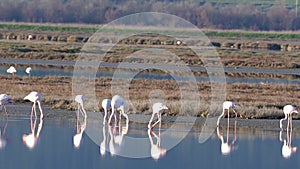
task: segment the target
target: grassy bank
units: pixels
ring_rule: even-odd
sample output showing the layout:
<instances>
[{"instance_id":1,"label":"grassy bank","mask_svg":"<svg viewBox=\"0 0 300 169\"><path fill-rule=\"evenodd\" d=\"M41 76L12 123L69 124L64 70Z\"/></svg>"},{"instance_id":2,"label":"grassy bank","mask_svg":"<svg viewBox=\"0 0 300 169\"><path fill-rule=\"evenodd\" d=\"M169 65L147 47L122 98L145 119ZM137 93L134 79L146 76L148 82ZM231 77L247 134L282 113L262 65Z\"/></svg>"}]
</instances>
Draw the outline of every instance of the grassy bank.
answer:
<instances>
[{"instance_id":1,"label":"grassy bank","mask_svg":"<svg viewBox=\"0 0 300 169\"><path fill-rule=\"evenodd\" d=\"M256 84L245 84L238 83L234 84L227 84L226 99L236 101L242 106L238 110L240 118L249 119L277 119L283 117L282 107L287 104L293 104L297 105L300 101L300 86L296 85ZM180 106L182 103L180 89L176 81L168 80L157 80L133 79L129 86L130 88L128 106L128 112L131 114L150 114L153 101L164 99L170 108L165 114L170 116L181 115L191 115L201 117L207 117L209 111L211 96L211 87L210 83L198 83L198 94L201 102L197 103L199 112L192 112L188 109L184 112L180 111ZM43 96L43 104L49 105L53 108L58 109L72 110L76 107L72 95L72 79L67 77L46 77L42 78L36 77L29 78L25 77L0 76L1 84L1 93L7 93L15 100L15 104L28 104L23 99L30 91L35 90L41 92ZM95 82L95 86L96 102L89 100L93 91L93 81L90 81L91 86L82 91L87 96L87 109L93 111L97 111L101 110L101 101L106 98L111 98L112 79L106 78L98 78ZM219 109L212 113L216 115L221 113L221 104ZM187 99L188 103L193 105L193 100ZM300 116L295 117L299 118Z\"/></svg>"},{"instance_id":2,"label":"grassy bank","mask_svg":"<svg viewBox=\"0 0 300 169\"><path fill-rule=\"evenodd\" d=\"M101 27L103 25L93 25L71 24L39 24L17 23L0 23L0 29L12 31L42 31L65 32L85 32L89 33L102 32L106 32L117 31ZM267 39L265 38L274 39L299 39L300 35L298 31L295 32L291 31L263 31L257 32L253 31L235 30L218 30L202 29L204 34L209 37L213 37L232 38L232 37L239 38L254 38ZM141 28L136 27L133 29L124 27L116 30L119 32L125 34L137 33L144 30ZM178 34L179 32L172 30L163 30L157 29L159 30L153 30L151 31L159 33L163 32L171 34ZM191 32L188 30L184 33L191 36L199 32Z\"/></svg>"}]
</instances>

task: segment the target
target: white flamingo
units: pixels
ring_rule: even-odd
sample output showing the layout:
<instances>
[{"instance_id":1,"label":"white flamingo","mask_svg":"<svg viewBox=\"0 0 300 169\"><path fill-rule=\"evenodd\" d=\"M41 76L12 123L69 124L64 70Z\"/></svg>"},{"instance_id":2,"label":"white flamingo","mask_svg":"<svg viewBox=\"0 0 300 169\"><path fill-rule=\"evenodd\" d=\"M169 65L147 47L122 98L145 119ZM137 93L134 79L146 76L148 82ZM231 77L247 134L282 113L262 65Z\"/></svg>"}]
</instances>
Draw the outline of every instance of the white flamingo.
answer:
<instances>
[{"instance_id":1,"label":"white flamingo","mask_svg":"<svg viewBox=\"0 0 300 169\"><path fill-rule=\"evenodd\" d=\"M151 118L148 124L148 127L149 129L154 127L156 124L161 122L161 110L166 110L169 108L163 103L161 103L157 102L159 103L154 103L152 107L153 111ZM152 126L151 124L155 115L157 115L158 119Z\"/></svg>"},{"instance_id":2,"label":"white flamingo","mask_svg":"<svg viewBox=\"0 0 300 169\"><path fill-rule=\"evenodd\" d=\"M128 116L125 112L126 107L126 103L125 99L124 99L120 96L119 95L115 95L115 97L114 95L111 101L111 104L112 110L108 123L109 125L111 122L112 116L114 116L115 114L115 120L116 122L116 117L115 112L116 113L115 111L120 111L120 115L119 120L121 120L121 115L123 115L126 119L126 123L128 126L129 120Z\"/></svg>"},{"instance_id":3,"label":"white flamingo","mask_svg":"<svg viewBox=\"0 0 300 169\"><path fill-rule=\"evenodd\" d=\"M104 115L103 124L107 123L106 122L106 119L108 114L108 110L111 106L111 100L109 99L104 99L102 102L102 107L104 110Z\"/></svg>"},{"instance_id":4,"label":"white flamingo","mask_svg":"<svg viewBox=\"0 0 300 169\"><path fill-rule=\"evenodd\" d=\"M225 111L227 108L228 112L228 119L229 117L230 110L228 109L232 108L232 109L235 114L237 119L237 113L233 108L240 106L236 103L231 101L226 101L224 102L223 103L223 109L222 113L218 118L217 122L217 126L219 126L220 120L225 114Z\"/></svg>"},{"instance_id":5,"label":"white flamingo","mask_svg":"<svg viewBox=\"0 0 300 169\"><path fill-rule=\"evenodd\" d=\"M86 127L86 119L87 117L86 112L83 105L84 105L85 100L86 100L84 96L82 95L76 95L75 97L75 101L77 104L76 122L76 129L77 133L73 136L73 143L75 148L79 148L82 138L83 132L85 131ZM79 116L79 112L81 113L84 119L81 121Z\"/></svg>"},{"instance_id":6,"label":"white flamingo","mask_svg":"<svg viewBox=\"0 0 300 169\"><path fill-rule=\"evenodd\" d=\"M41 94L35 91L33 91L25 97L24 100L28 100L32 102L33 102L33 104L31 114L31 118L34 110L35 114L35 117L37 117L36 106L36 104L38 104L41 115L40 117L43 118L43 111L41 106L42 96Z\"/></svg>"},{"instance_id":7,"label":"white flamingo","mask_svg":"<svg viewBox=\"0 0 300 169\"><path fill-rule=\"evenodd\" d=\"M7 73L9 73L13 75L14 76L17 72L16 68L14 66L10 66L7 70Z\"/></svg>"},{"instance_id":8,"label":"white flamingo","mask_svg":"<svg viewBox=\"0 0 300 169\"><path fill-rule=\"evenodd\" d=\"M7 103L11 103L14 101L6 94L0 94L0 98L1 112L3 108L6 114L6 117L8 115L7 112L5 105Z\"/></svg>"},{"instance_id":9,"label":"white flamingo","mask_svg":"<svg viewBox=\"0 0 300 169\"><path fill-rule=\"evenodd\" d=\"M285 115L285 118L281 119L280 122L280 127L282 130L282 121L284 120L288 120L287 128L288 127L290 126L292 129L292 113L298 113L297 108L295 106L291 105L287 105L283 107L283 111Z\"/></svg>"},{"instance_id":10,"label":"white flamingo","mask_svg":"<svg viewBox=\"0 0 300 169\"><path fill-rule=\"evenodd\" d=\"M28 75L30 77L32 72L32 68L31 67L27 67L25 71Z\"/></svg>"},{"instance_id":11,"label":"white flamingo","mask_svg":"<svg viewBox=\"0 0 300 169\"><path fill-rule=\"evenodd\" d=\"M27 41L28 40L32 40L33 39L33 35L29 34L28 37Z\"/></svg>"},{"instance_id":12,"label":"white flamingo","mask_svg":"<svg viewBox=\"0 0 300 169\"><path fill-rule=\"evenodd\" d=\"M84 117L88 116L86 114L86 112L83 105L84 105L84 103L86 100L84 96L82 95L78 95L76 96L75 97L75 101L77 104L78 108L77 115L80 111L81 113Z\"/></svg>"}]
</instances>

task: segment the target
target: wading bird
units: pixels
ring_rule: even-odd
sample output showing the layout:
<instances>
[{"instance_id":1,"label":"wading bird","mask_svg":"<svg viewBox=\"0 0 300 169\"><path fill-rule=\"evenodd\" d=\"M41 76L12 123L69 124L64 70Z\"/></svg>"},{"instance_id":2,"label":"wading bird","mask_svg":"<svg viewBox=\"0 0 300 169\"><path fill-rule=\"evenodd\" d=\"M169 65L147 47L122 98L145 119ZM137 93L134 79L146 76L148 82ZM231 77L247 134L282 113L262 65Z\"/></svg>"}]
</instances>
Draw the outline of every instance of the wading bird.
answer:
<instances>
[{"instance_id":1,"label":"wading bird","mask_svg":"<svg viewBox=\"0 0 300 169\"><path fill-rule=\"evenodd\" d=\"M224 102L223 103L223 109L222 113L218 118L217 122L217 126L219 126L220 120L225 114L225 111L227 108L228 112L228 119L229 117L230 110L228 109L232 108L232 109L235 114L237 119L237 113L234 109L234 108L240 106L236 103L231 101L226 101Z\"/></svg>"},{"instance_id":2,"label":"wading bird","mask_svg":"<svg viewBox=\"0 0 300 169\"><path fill-rule=\"evenodd\" d=\"M40 117L42 120L43 116L43 112L41 107L42 95L39 93L35 91L33 91L25 97L24 100L28 100L32 102L33 102L33 104L31 114L31 118L34 110L35 114L35 117L37 117L36 108L36 104L38 104L41 116Z\"/></svg>"},{"instance_id":3,"label":"wading bird","mask_svg":"<svg viewBox=\"0 0 300 169\"><path fill-rule=\"evenodd\" d=\"M14 76L17 72L16 68L12 66L11 66L7 69L7 73L9 73L13 75Z\"/></svg>"},{"instance_id":4,"label":"wading bird","mask_svg":"<svg viewBox=\"0 0 300 169\"><path fill-rule=\"evenodd\" d=\"M76 96L75 97L75 101L77 104L78 109L77 112L78 115L80 111L81 113L84 117L88 116L86 114L86 112L83 105L84 105L85 100L86 100L84 96L82 95L78 95Z\"/></svg>"},{"instance_id":5,"label":"wading bird","mask_svg":"<svg viewBox=\"0 0 300 169\"><path fill-rule=\"evenodd\" d=\"M77 110L78 108L76 115L77 118L76 123L76 129L77 133L73 136L73 144L75 148L79 148L82 138L83 132L85 131L86 127L86 121L87 117L86 112L83 105L84 105L85 100L86 100L84 96L82 95L76 95L75 97L75 101L77 104ZM83 122L81 119L79 115L79 111L83 117Z\"/></svg>"},{"instance_id":6,"label":"wading bird","mask_svg":"<svg viewBox=\"0 0 300 169\"><path fill-rule=\"evenodd\" d=\"M108 113L108 111L111 106L111 100L109 99L104 99L102 102L102 108L104 109L104 113L103 124L107 123L106 122L106 120Z\"/></svg>"},{"instance_id":7,"label":"wading bird","mask_svg":"<svg viewBox=\"0 0 300 169\"><path fill-rule=\"evenodd\" d=\"M115 112L116 113L115 111L120 111L119 121L120 119L121 121L121 115L123 115L126 119L126 125L128 125L129 121L128 115L125 113L126 103L125 98L124 100L121 96L117 95L114 95L111 101L112 112L111 113L108 123L109 125L111 122L112 116L114 116L115 114L115 120L116 122L116 117Z\"/></svg>"},{"instance_id":8,"label":"wading bird","mask_svg":"<svg viewBox=\"0 0 300 169\"><path fill-rule=\"evenodd\" d=\"M7 103L11 103L14 101L6 94L0 94L0 98L1 112L3 108L6 114L6 117L8 115L7 112L5 105Z\"/></svg>"},{"instance_id":9,"label":"wading bird","mask_svg":"<svg viewBox=\"0 0 300 169\"><path fill-rule=\"evenodd\" d=\"M30 77L31 76L32 68L31 67L27 67L25 71L28 75Z\"/></svg>"},{"instance_id":10,"label":"wading bird","mask_svg":"<svg viewBox=\"0 0 300 169\"><path fill-rule=\"evenodd\" d=\"M280 122L280 127L282 130L282 121L284 120L288 120L287 128L288 127L292 128L292 113L298 113L297 108L295 106L291 105L287 105L283 107L283 111L285 115L285 118L281 119Z\"/></svg>"},{"instance_id":11,"label":"wading bird","mask_svg":"<svg viewBox=\"0 0 300 169\"><path fill-rule=\"evenodd\" d=\"M148 127L149 129L154 127L157 123L160 123L160 127L161 125L161 110L165 110L169 108L164 104L162 103L154 103L152 108L153 110L153 112L150 120L148 124ZM151 124L155 115L157 115L158 119L152 126Z\"/></svg>"}]
</instances>

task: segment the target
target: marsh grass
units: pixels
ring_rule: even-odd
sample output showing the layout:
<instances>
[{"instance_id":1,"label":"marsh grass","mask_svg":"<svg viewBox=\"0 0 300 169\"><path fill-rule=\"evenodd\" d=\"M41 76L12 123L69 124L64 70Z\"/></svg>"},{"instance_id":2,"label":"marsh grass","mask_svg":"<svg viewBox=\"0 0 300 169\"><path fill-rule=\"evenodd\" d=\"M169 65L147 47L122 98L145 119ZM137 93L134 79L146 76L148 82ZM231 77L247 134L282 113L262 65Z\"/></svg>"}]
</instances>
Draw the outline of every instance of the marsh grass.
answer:
<instances>
[{"instance_id":1,"label":"marsh grass","mask_svg":"<svg viewBox=\"0 0 300 169\"><path fill-rule=\"evenodd\" d=\"M216 116L220 115L222 110L221 104L217 110L210 112L211 98L209 83L198 83L200 102L196 102L191 98L181 100L179 89L177 85L174 81L166 80L157 80L135 79L130 85L128 106L127 111L131 114L144 114L148 115L152 113L152 103L159 101L164 101L170 109L164 112L164 116L194 116L201 117ZM283 117L282 107L287 104L291 104L298 105L300 96L296 91L300 91L299 85L284 85L268 84L264 85L254 84L227 84L227 100L232 100L237 102L242 106L236 109L240 118L249 119L278 119ZM69 77L54 77L50 76L42 78L38 77L34 77L30 78L26 77L10 76L0 76L1 83L1 93L6 93L14 99L16 104L30 104L22 99L33 90L41 92L43 96L43 104L49 105L53 108L58 109L75 110L75 103L72 94L72 79ZM86 108L91 111L101 111L101 101L106 98L111 98L111 78L98 78L95 82L96 101L87 101ZM89 91L86 97L89 99L93 91ZM299 115L294 115L294 118L299 118ZM195 105L199 107L194 108Z\"/></svg>"}]
</instances>

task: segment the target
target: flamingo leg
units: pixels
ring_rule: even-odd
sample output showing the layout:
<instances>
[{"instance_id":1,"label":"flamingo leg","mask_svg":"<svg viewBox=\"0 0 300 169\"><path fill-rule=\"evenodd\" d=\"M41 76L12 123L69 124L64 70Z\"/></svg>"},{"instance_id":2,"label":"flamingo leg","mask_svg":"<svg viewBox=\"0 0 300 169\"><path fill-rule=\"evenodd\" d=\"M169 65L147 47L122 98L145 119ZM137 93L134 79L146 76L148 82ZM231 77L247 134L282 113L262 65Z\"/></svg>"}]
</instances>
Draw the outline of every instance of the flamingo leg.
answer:
<instances>
[{"instance_id":1,"label":"flamingo leg","mask_svg":"<svg viewBox=\"0 0 300 169\"><path fill-rule=\"evenodd\" d=\"M223 109L222 113L218 118L217 122L217 126L219 126L220 119L224 116L225 112L225 109Z\"/></svg>"},{"instance_id":2,"label":"flamingo leg","mask_svg":"<svg viewBox=\"0 0 300 169\"><path fill-rule=\"evenodd\" d=\"M289 115L285 114L285 118L281 119L280 122L280 127L282 130L282 122L283 120L287 120L288 116Z\"/></svg>"},{"instance_id":3,"label":"flamingo leg","mask_svg":"<svg viewBox=\"0 0 300 169\"><path fill-rule=\"evenodd\" d=\"M36 102L34 102L33 105L33 109L35 114L35 118L37 118L36 106Z\"/></svg>"},{"instance_id":4,"label":"flamingo leg","mask_svg":"<svg viewBox=\"0 0 300 169\"><path fill-rule=\"evenodd\" d=\"M86 111L85 110L82 104L81 103L82 115L85 117L87 117Z\"/></svg>"},{"instance_id":5,"label":"flamingo leg","mask_svg":"<svg viewBox=\"0 0 300 169\"><path fill-rule=\"evenodd\" d=\"M153 113L150 120L148 124L148 128L150 129L151 127L152 129L151 124L152 123L155 113Z\"/></svg>"},{"instance_id":6,"label":"flamingo leg","mask_svg":"<svg viewBox=\"0 0 300 169\"><path fill-rule=\"evenodd\" d=\"M107 114L107 110L108 109L104 108L104 112L103 125L106 123Z\"/></svg>"},{"instance_id":7,"label":"flamingo leg","mask_svg":"<svg viewBox=\"0 0 300 169\"><path fill-rule=\"evenodd\" d=\"M235 118L237 118L237 112L233 109L232 109L236 116Z\"/></svg>"},{"instance_id":8,"label":"flamingo leg","mask_svg":"<svg viewBox=\"0 0 300 169\"><path fill-rule=\"evenodd\" d=\"M112 117L113 117L115 112L114 111L114 107L112 107L112 111L108 121L108 124L112 123L111 122ZM115 118L115 120L116 120L116 119Z\"/></svg>"},{"instance_id":9,"label":"flamingo leg","mask_svg":"<svg viewBox=\"0 0 300 169\"><path fill-rule=\"evenodd\" d=\"M43 110L42 110L40 101L37 101L41 115L40 118L43 118Z\"/></svg>"},{"instance_id":10,"label":"flamingo leg","mask_svg":"<svg viewBox=\"0 0 300 169\"><path fill-rule=\"evenodd\" d=\"M289 119L290 117L289 121L290 119L290 127L292 131L292 115L291 113Z\"/></svg>"},{"instance_id":11,"label":"flamingo leg","mask_svg":"<svg viewBox=\"0 0 300 169\"><path fill-rule=\"evenodd\" d=\"M3 108L6 114L7 117L8 115L5 105L3 105Z\"/></svg>"},{"instance_id":12,"label":"flamingo leg","mask_svg":"<svg viewBox=\"0 0 300 169\"><path fill-rule=\"evenodd\" d=\"M159 113L157 113L158 119L152 126L152 128L157 124L162 121L161 120Z\"/></svg>"},{"instance_id":13,"label":"flamingo leg","mask_svg":"<svg viewBox=\"0 0 300 169\"><path fill-rule=\"evenodd\" d=\"M126 115L125 110L123 106L121 110L122 115L126 118L126 125L130 124L129 123L129 118L127 114ZM121 116L120 115L120 117L121 117ZM121 121L121 118L120 119Z\"/></svg>"}]
</instances>

